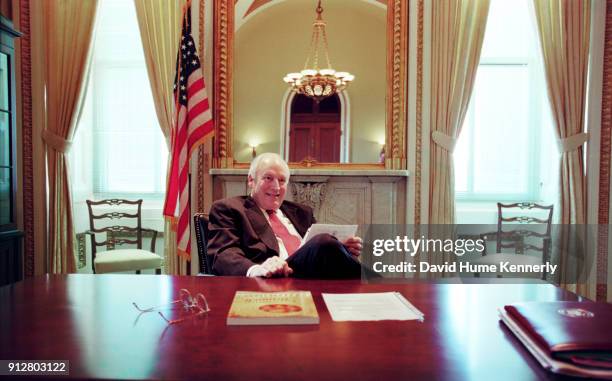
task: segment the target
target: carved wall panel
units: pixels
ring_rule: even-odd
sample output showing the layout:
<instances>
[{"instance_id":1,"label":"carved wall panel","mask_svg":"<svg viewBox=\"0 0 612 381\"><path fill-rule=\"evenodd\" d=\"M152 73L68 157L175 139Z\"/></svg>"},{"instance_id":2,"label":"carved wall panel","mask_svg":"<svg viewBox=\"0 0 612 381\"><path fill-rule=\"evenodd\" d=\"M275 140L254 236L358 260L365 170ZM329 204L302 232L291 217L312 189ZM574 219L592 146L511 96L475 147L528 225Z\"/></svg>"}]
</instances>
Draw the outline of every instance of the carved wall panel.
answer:
<instances>
[{"instance_id":1,"label":"carved wall panel","mask_svg":"<svg viewBox=\"0 0 612 381\"><path fill-rule=\"evenodd\" d=\"M323 202L321 213L321 222L337 224L360 224L369 223L371 212L371 188L368 183L330 183L330 188L329 197Z\"/></svg>"},{"instance_id":2,"label":"carved wall panel","mask_svg":"<svg viewBox=\"0 0 612 381\"><path fill-rule=\"evenodd\" d=\"M309 206L315 211L315 218L319 219L319 211L325 195L327 186L326 182L290 182L292 200L298 203Z\"/></svg>"}]
</instances>

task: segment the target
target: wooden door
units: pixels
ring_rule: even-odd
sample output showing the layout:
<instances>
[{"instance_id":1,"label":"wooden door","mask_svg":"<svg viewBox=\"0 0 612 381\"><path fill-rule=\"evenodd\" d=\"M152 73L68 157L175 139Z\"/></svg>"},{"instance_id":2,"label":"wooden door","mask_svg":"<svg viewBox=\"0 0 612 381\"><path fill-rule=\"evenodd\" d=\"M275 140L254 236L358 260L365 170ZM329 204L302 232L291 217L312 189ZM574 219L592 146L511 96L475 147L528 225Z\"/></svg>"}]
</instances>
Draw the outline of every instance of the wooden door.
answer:
<instances>
[{"instance_id":1,"label":"wooden door","mask_svg":"<svg viewBox=\"0 0 612 381\"><path fill-rule=\"evenodd\" d=\"M289 139L289 162L299 162L306 159L329 163L340 162L341 125L340 120L340 103L337 95L325 99L319 103L314 102L313 100L302 95L298 95L293 100Z\"/></svg>"},{"instance_id":2,"label":"wooden door","mask_svg":"<svg viewBox=\"0 0 612 381\"><path fill-rule=\"evenodd\" d=\"M313 159L319 162L326 162L331 163L340 161L340 122L291 122L290 141L290 155L289 160L292 162L298 162L307 159Z\"/></svg>"}]
</instances>

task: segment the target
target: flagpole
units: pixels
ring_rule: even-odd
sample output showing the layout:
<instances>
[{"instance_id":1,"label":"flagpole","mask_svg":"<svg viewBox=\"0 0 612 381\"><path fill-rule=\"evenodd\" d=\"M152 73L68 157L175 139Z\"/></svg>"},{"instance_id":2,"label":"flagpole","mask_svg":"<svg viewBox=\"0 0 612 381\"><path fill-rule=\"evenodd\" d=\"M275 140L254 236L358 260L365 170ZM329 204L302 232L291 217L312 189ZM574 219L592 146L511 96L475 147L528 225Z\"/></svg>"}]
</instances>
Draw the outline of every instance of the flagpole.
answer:
<instances>
[{"instance_id":1,"label":"flagpole","mask_svg":"<svg viewBox=\"0 0 612 381\"><path fill-rule=\"evenodd\" d=\"M191 208L191 174L189 171L188 176L188 188L189 212L190 220L189 229L191 235L191 215L192 217ZM188 275L192 275L191 272L191 257L188 257L186 261L186 274ZM190 163L187 163L188 167L191 168ZM191 245L191 239L188 244Z\"/></svg>"},{"instance_id":2,"label":"flagpole","mask_svg":"<svg viewBox=\"0 0 612 381\"><path fill-rule=\"evenodd\" d=\"M175 146L178 132L179 114L179 92L177 88L173 93L174 97L174 106L175 104L173 125L171 131L171 144L170 161L166 184L166 192L169 188L169 184L172 180L172 175L179 176L175 173L174 162L175 162L174 157L176 148ZM191 3L191 0L187 0L182 9L181 30L181 36L186 20L186 12ZM175 86L176 86L180 77L181 73L182 59L181 54L177 54L177 71L175 81ZM177 231L177 220L176 216L169 217L165 216L166 219L170 221L172 230ZM164 213L166 210L166 204L168 201L167 195L164 204ZM179 46L180 48L181 41L179 41Z\"/></svg>"},{"instance_id":3,"label":"flagpole","mask_svg":"<svg viewBox=\"0 0 612 381\"><path fill-rule=\"evenodd\" d=\"M167 183L167 192L164 207L164 215L176 221L175 230L177 234L177 251L178 255L190 261L191 245L191 196L193 192L191 188L192 183L191 160L194 149L209 135L213 132L213 126L210 108L200 62L191 32L191 1L187 0L183 6L183 18L181 28L181 36L177 57L177 69L174 92L175 116L173 120L171 171ZM191 272L192 265L187 265L180 267Z\"/></svg>"},{"instance_id":4,"label":"flagpole","mask_svg":"<svg viewBox=\"0 0 612 381\"><path fill-rule=\"evenodd\" d=\"M174 123L171 130L171 142L170 146L171 148L170 157L171 161L169 167L166 184L166 190L170 189L168 185L171 181L172 174L179 175L175 173L175 168L172 168L175 160L173 158L176 148L175 146L178 132L179 114L179 92L177 88L174 92L174 103L175 107L174 112ZM187 0L182 8L181 31L181 35L186 22L186 14L191 4L191 0ZM177 72L175 85L177 84L181 74L182 62L181 54L177 54ZM176 216L169 217L165 215L165 219L169 221L171 229L176 232L178 220ZM166 209L166 204L168 200L167 196L164 202L164 212ZM180 48L181 41L179 41L179 46Z\"/></svg>"}]
</instances>

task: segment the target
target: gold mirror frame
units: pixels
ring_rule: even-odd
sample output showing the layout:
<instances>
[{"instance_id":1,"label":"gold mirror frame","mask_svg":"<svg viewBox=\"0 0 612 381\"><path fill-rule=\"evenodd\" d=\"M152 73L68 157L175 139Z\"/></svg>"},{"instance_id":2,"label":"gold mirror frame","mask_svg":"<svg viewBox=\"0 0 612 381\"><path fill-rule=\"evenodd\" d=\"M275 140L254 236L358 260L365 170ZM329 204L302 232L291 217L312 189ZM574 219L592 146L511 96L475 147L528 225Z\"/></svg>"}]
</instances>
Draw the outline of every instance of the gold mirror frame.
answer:
<instances>
[{"instance_id":1,"label":"gold mirror frame","mask_svg":"<svg viewBox=\"0 0 612 381\"><path fill-rule=\"evenodd\" d=\"M406 169L406 116L408 21L408 2L401 0L387 0L387 48L386 71L387 81L385 131L386 140L384 164L318 163L314 162L289 163L292 168L310 167L315 168L363 169ZM233 156L233 76L234 54L234 12L235 0L214 0L213 31L213 46L215 47L213 57L213 79L215 136L213 148L213 158L212 163L214 168L247 168L248 163L235 162Z\"/></svg>"}]
</instances>

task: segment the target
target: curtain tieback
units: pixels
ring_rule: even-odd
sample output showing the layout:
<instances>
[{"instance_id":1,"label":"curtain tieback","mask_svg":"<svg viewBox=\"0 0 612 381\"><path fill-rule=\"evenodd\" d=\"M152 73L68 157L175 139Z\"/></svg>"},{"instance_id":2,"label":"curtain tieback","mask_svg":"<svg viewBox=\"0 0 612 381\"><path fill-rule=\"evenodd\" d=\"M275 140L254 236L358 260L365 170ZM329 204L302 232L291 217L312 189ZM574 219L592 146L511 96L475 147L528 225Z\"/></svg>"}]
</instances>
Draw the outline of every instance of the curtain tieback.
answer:
<instances>
[{"instance_id":1,"label":"curtain tieback","mask_svg":"<svg viewBox=\"0 0 612 381\"><path fill-rule=\"evenodd\" d=\"M68 152L71 146L72 142L71 140L67 140L60 136L46 129L43 132L43 139L47 145L57 151L57 152L64 153Z\"/></svg>"},{"instance_id":2,"label":"curtain tieback","mask_svg":"<svg viewBox=\"0 0 612 381\"><path fill-rule=\"evenodd\" d=\"M434 142L442 148L451 153L454 151L455 144L457 139L451 137L439 131L433 131L431 136Z\"/></svg>"},{"instance_id":3,"label":"curtain tieback","mask_svg":"<svg viewBox=\"0 0 612 381\"><path fill-rule=\"evenodd\" d=\"M566 138L558 140L559 150L560 148L561 153L571 152L577 149L581 146L588 140L589 136L588 132L582 132Z\"/></svg>"}]
</instances>

